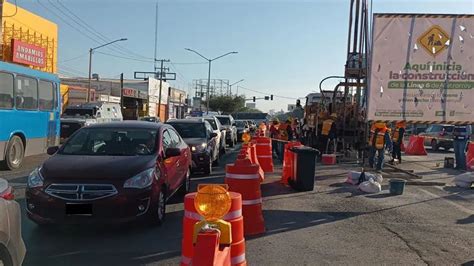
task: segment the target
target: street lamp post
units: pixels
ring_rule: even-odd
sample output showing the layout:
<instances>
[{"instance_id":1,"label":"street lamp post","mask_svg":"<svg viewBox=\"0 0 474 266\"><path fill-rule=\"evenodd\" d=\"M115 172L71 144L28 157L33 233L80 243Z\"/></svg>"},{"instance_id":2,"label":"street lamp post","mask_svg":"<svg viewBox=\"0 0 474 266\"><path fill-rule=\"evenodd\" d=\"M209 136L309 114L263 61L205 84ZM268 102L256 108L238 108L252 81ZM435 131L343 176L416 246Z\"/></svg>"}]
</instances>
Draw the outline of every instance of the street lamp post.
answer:
<instances>
[{"instance_id":1,"label":"street lamp post","mask_svg":"<svg viewBox=\"0 0 474 266\"><path fill-rule=\"evenodd\" d=\"M229 85L229 87L231 95L232 95L232 86L233 86L239 83L244 81L244 79L242 79L238 81L233 83L234 84ZM238 96L238 89L237 92L236 96Z\"/></svg>"},{"instance_id":2,"label":"street lamp post","mask_svg":"<svg viewBox=\"0 0 474 266\"><path fill-rule=\"evenodd\" d=\"M87 102L90 102L91 84L92 66L92 57L93 51L102 47L112 44L116 42L122 41L126 41L128 39L126 38L121 38L102 45L98 46L94 48L90 48L89 51L89 66L88 81L87 98Z\"/></svg>"},{"instance_id":3,"label":"street lamp post","mask_svg":"<svg viewBox=\"0 0 474 266\"><path fill-rule=\"evenodd\" d=\"M232 54L236 54L239 52L232 51L234 52L229 52L220 56L210 59L204 56L198 52L194 50L187 48L184 49L186 50L195 53L204 59L208 61L209 66L208 73L207 92L206 96L207 106L207 113L209 113L209 107L210 85L211 69L211 65L212 61L216 60L225 56ZM201 100L202 98L202 93L201 95Z\"/></svg>"}]
</instances>

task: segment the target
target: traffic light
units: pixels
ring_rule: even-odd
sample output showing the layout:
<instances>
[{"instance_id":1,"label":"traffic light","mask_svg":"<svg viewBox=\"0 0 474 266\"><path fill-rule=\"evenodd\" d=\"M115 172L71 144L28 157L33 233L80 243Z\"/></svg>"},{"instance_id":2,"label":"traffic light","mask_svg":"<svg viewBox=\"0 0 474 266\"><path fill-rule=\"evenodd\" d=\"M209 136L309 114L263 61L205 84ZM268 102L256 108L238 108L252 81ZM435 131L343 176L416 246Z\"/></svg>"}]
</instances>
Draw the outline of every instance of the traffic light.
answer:
<instances>
[{"instance_id":1,"label":"traffic light","mask_svg":"<svg viewBox=\"0 0 474 266\"><path fill-rule=\"evenodd\" d=\"M264 98L265 100L269 100L271 98L269 96L265 96Z\"/></svg>"},{"instance_id":2,"label":"traffic light","mask_svg":"<svg viewBox=\"0 0 474 266\"><path fill-rule=\"evenodd\" d=\"M253 99L253 102L256 102L256 97L254 95Z\"/></svg>"},{"instance_id":3,"label":"traffic light","mask_svg":"<svg viewBox=\"0 0 474 266\"><path fill-rule=\"evenodd\" d=\"M273 101L273 95L270 95L270 100Z\"/></svg>"}]
</instances>

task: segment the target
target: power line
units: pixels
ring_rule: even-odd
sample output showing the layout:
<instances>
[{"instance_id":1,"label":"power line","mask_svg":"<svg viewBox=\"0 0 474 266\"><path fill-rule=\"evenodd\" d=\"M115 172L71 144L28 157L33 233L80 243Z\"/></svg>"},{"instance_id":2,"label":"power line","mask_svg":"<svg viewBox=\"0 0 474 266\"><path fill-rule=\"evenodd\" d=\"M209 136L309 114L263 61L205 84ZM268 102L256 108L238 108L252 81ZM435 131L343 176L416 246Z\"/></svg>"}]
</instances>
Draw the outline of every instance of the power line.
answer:
<instances>
[{"instance_id":1,"label":"power line","mask_svg":"<svg viewBox=\"0 0 474 266\"><path fill-rule=\"evenodd\" d=\"M112 40L103 34L98 31L79 16L74 13L73 11L63 4L58 0L57 1L57 3L65 10L82 23L79 23L73 19L74 21L82 27L86 29L106 42L110 42ZM140 57L148 59L148 57L141 55L122 46L118 44L112 44L111 46L123 51L118 52L127 55L127 54L132 54L138 57ZM51 0L47 0L54 6L59 10L61 9L59 8L49 1ZM66 15L70 18L72 18L70 16Z\"/></svg>"},{"instance_id":2,"label":"power line","mask_svg":"<svg viewBox=\"0 0 474 266\"><path fill-rule=\"evenodd\" d=\"M75 57L70 58L65 60L58 61L58 63L63 63L76 60L77 59L84 57L87 55L88 55L88 53L84 53L84 54L79 55Z\"/></svg>"},{"instance_id":3,"label":"power line","mask_svg":"<svg viewBox=\"0 0 474 266\"><path fill-rule=\"evenodd\" d=\"M151 59L146 60L144 59L140 59L131 57L116 55L104 52L94 51L94 53L102 54L105 55L118 58L129 60L141 62L152 63L155 61Z\"/></svg>"},{"instance_id":4,"label":"power line","mask_svg":"<svg viewBox=\"0 0 474 266\"><path fill-rule=\"evenodd\" d=\"M245 90L264 95L273 95L274 97L286 99L297 100L298 98L289 97L285 96L282 96L271 93L258 91L250 89L247 88L242 86L237 86Z\"/></svg>"}]
</instances>

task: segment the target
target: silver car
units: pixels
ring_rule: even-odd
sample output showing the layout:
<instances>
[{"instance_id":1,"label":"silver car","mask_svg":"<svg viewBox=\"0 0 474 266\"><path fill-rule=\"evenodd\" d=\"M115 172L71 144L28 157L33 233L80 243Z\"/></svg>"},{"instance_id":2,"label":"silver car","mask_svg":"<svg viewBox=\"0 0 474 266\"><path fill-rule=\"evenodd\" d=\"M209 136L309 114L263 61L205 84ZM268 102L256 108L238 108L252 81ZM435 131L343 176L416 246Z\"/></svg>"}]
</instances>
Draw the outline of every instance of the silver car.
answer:
<instances>
[{"instance_id":1,"label":"silver car","mask_svg":"<svg viewBox=\"0 0 474 266\"><path fill-rule=\"evenodd\" d=\"M444 125L436 124L430 126L423 132L418 135L425 137L424 138L424 146L431 146L433 151L437 151L440 147L446 150L453 148L453 133L454 125Z\"/></svg>"},{"instance_id":2,"label":"silver car","mask_svg":"<svg viewBox=\"0 0 474 266\"><path fill-rule=\"evenodd\" d=\"M6 180L0 178L0 265L13 266L17 266L22 265L26 253L26 249L21 234L21 213L20 206L13 198L12 188L8 184Z\"/></svg>"}]
</instances>

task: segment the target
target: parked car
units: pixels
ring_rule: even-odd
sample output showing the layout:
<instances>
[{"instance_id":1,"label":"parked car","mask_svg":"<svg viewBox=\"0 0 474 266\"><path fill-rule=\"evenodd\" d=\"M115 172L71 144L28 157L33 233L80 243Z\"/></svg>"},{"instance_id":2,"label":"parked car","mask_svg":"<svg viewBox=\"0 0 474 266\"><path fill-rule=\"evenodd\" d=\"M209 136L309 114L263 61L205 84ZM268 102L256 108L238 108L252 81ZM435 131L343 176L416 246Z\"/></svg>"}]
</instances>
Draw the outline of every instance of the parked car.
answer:
<instances>
[{"instance_id":1,"label":"parked car","mask_svg":"<svg viewBox=\"0 0 474 266\"><path fill-rule=\"evenodd\" d=\"M180 189L183 194L188 192L190 185L191 153L188 146L170 125L137 121L120 122L97 124L82 128L75 133L60 147L50 147L47 152L52 156L30 174L27 180L26 199L27 216L37 224L58 223L95 223L126 222L144 218L157 224L161 224L165 217L166 201Z\"/></svg>"},{"instance_id":2,"label":"parked car","mask_svg":"<svg viewBox=\"0 0 474 266\"><path fill-rule=\"evenodd\" d=\"M116 103L88 103L79 105L69 106L66 108L61 116L61 123L60 138L61 144L76 131L82 127L87 126L98 123L104 123L116 121L122 121L123 118L120 105Z\"/></svg>"},{"instance_id":3,"label":"parked car","mask_svg":"<svg viewBox=\"0 0 474 266\"><path fill-rule=\"evenodd\" d=\"M221 128L223 127L222 126L219 120L214 116L210 117L204 117L205 120L209 122L213 130L218 136L217 135L218 141L218 145L220 152L220 154L224 154L226 151L226 130Z\"/></svg>"},{"instance_id":4,"label":"parked car","mask_svg":"<svg viewBox=\"0 0 474 266\"><path fill-rule=\"evenodd\" d=\"M207 174L212 174L212 165L217 165L219 160L219 152L217 140L217 134L213 132L211 125L206 120L202 119L180 119L168 122L166 123L174 127L187 144L191 147L192 155L192 166L193 172L201 171Z\"/></svg>"},{"instance_id":5,"label":"parked car","mask_svg":"<svg viewBox=\"0 0 474 266\"><path fill-rule=\"evenodd\" d=\"M18 266L22 265L26 252L25 244L24 244L21 233L21 211L20 206L17 202L13 200L13 191L6 180L0 178L0 265L7 265Z\"/></svg>"},{"instance_id":6,"label":"parked car","mask_svg":"<svg viewBox=\"0 0 474 266\"><path fill-rule=\"evenodd\" d=\"M435 124L437 125L432 125L428 127L425 131L419 134L419 135L424 137L424 146L431 146L433 151L437 151L441 146L444 150L448 150L453 148L453 133L454 125L443 125Z\"/></svg>"},{"instance_id":7,"label":"parked car","mask_svg":"<svg viewBox=\"0 0 474 266\"><path fill-rule=\"evenodd\" d=\"M144 117L140 118L140 121L145 121L149 122L160 123L161 121L159 117L147 116L148 117Z\"/></svg>"},{"instance_id":8,"label":"parked car","mask_svg":"<svg viewBox=\"0 0 474 266\"><path fill-rule=\"evenodd\" d=\"M245 120L235 120L237 131L238 142L242 141L242 136L245 132L249 132L250 131L250 127L247 121Z\"/></svg>"},{"instance_id":9,"label":"parked car","mask_svg":"<svg viewBox=\"0 0 474 266\"><path fill-rule=\"evenodd\" d=\"M226 131L226 142L230 147L234 147L234 146L237 142L237 130L236 125L234 119L231 115L216 115L215 117L219 120L223 127Z\"/></svg>"}]
</instances>

